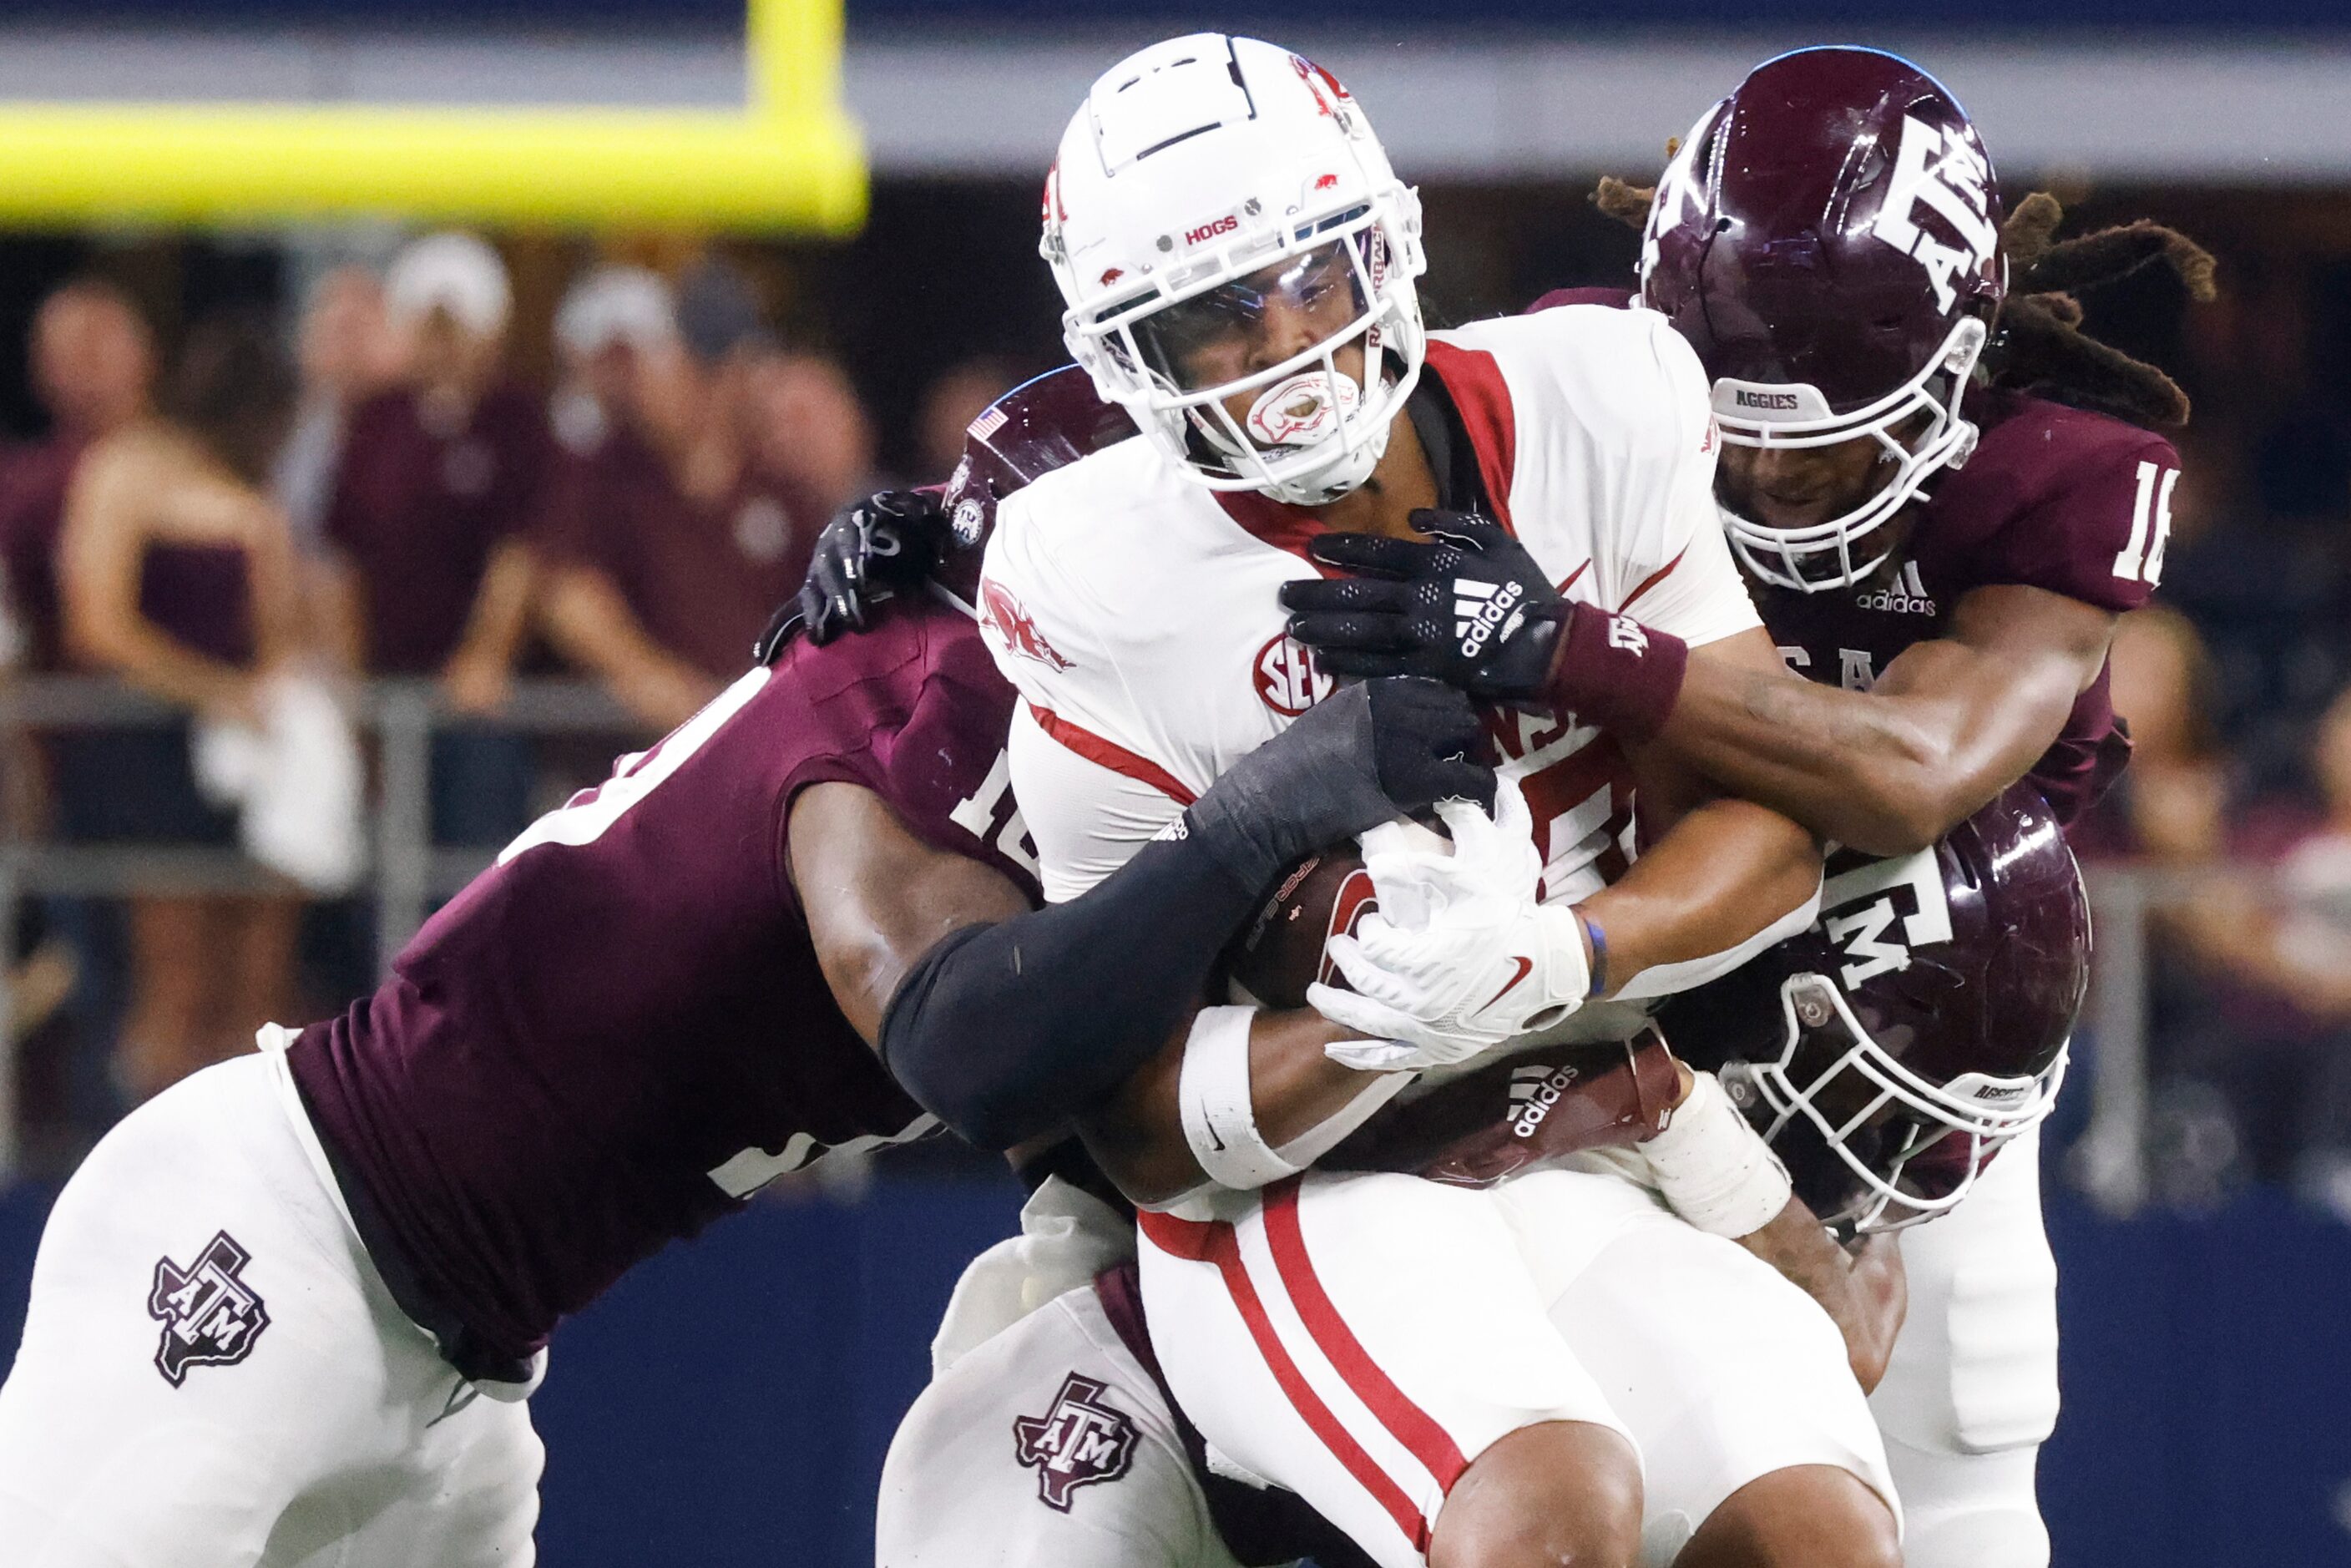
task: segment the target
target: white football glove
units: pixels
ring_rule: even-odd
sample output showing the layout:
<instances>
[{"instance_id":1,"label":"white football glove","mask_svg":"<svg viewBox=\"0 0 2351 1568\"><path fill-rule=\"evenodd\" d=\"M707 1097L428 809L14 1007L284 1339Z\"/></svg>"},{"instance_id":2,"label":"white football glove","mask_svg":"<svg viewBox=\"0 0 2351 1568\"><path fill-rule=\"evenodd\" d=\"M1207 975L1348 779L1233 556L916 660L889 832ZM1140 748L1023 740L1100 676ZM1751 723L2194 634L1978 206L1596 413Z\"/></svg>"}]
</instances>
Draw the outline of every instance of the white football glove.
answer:
<instances>
[{"instance_id":1,"label":"white football glove","mask_svg":"<svg viewBox=\"0 0 2351 1568\"><path fill-rule=\"evenodd\" d=\"M1590 988L1590 968L1580 922L1572 908L1537 904L1541 864L1531 838L1530 811L1515 781L1499 780L1494 818L1465 800L1440 802L1436 808L1453 837L1450 851L1365 844L1365 864L1379 902L1353 936L1335 936L1327 950L1353 989L1316 984L1307 993L1308 1003L1330 1020L1374 1038L1336 1042L1324 1048L1331 1059L1366 1071L1414 1071L1460 1063L1537 1028L1548 1028L1581 1007Z\"/></svg>"}]
</instances>

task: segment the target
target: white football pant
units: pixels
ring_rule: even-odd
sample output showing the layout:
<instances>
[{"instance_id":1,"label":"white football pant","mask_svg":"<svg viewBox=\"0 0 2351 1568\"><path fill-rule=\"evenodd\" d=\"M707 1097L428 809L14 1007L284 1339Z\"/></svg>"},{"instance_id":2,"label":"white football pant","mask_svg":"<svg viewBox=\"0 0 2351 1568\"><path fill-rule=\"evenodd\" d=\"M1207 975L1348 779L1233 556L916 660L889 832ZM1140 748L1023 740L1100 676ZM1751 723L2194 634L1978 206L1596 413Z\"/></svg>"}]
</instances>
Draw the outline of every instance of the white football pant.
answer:
<instances>
[{"instance_id":1,"label":"white football pant","mask_svg":"<svg viewBox=\"0 0 2351 1568\"><path fill-rule=\"evenodd\" d=\"M1226 1223L1145 1216L1141 1272L1155 1343L1172 1392L1225 1463L1298 1492L1385 1568L1419 1568L1447 1491L1488 1445L1520 1427L1553 1420L1593 1422L1625 1436L1642 1459L1645 1481L1644 1563L1667 1564L1717 1505L1747 1483L1783 1467L1828 1464L1852 1471L1898 1510L1880 1439L1834 1324L1803 1292L1740 1247L1685 1225L1646 1192L1614 1176L1551 1169L1481 1191L1440 1186L1406 1176L1314 1174L1270 1187Z\"/></svg>"},{"instance_id":2,"label":"white football pant","mask_svg":"<svg viewBox=\"0 0 2351 1568\"><path fill-rule=\"evenodd\" d=\"M1906 1560L1910 1568L2046 1568L2052 1551L2034 1490L2036 1451L2053 1430L2059 1407L2055 1266L2041 1213L2038 1130L2003 1147L1963 1201L1948 1215L1901 1232L1900 1244L1908 1282L1908 1312L1884 1379L1871 1398L1907 1515Z\"/></svg>"},{"instance_id":3,"label":"white football pant","mask_svg":"<svg viewBox=\"0 0 2351 1568\"><path fill-rule=\"evenodd\" d=\"M25 1337L0 1397L0 1554L12 1568L528 1568L543 1453L524 1404L484 1398L437 1354L434 1342L396 1307L326 1184L281 1055L243 1057L200 1071L132 1113L97 1146L60 1195L39 1244Z\"/></svg>"},{"instance_id":4,"label":"white football pant","mask_svg":"<svg viewBox=\"0 0 2351 1568\"><path fill-rule=\"evenodd\" d=\"M1091 1284L1061 1295L954 1361L918 1398L896 1431L883 1474L877 1517L877 1568L1238 1568L1217 1535L1164 1394L1110 1323Z\"/></svg>"}]
</instances>

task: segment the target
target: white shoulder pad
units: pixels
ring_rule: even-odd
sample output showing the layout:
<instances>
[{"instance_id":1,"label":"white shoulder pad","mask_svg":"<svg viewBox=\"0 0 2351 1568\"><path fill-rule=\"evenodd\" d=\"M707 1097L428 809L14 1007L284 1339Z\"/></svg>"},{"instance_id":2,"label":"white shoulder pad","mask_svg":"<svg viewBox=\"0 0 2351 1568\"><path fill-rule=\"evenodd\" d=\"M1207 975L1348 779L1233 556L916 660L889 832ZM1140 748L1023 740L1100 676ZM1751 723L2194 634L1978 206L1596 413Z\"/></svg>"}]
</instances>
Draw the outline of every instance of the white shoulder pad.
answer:
<instances>
[{"instance_id":1,"label":"white shoulder pad","mask_svg":"<svg viewBox=\"0 0 2351 1568\"><path fill-rule=\"evenodd\" d=\"M977 610L984 637L1002 674L1030 702L1096 727L1115 726L1115 605L1105 595L1105 585L1114 596L1119 563L1114 547L1126 530L1117 527L1121 494L1132 495L1134 460L1154 455L1138 437L1044 476L998 504L996 528L984 554Z\"/></svg>"},{"instance_id":2,"label":"white shoulder pad","mask_svg":"<svg viewBox=\"0 0 2351 1568\"><path fill-rule=\"evenodd\" d=\"M1590 560L1572 594L1580 601L1631 613L1696 645L1760 624L1723 540L1712 485L1719 445L1704 371L1692 350L1660 315L1643 309L1575 305L1478 325L1456 335L1462 345L1491 352L1511 387L1517 446L1512 511L1520 537L1544 563L1563 574Z\"/></svg>"}]
</instances>

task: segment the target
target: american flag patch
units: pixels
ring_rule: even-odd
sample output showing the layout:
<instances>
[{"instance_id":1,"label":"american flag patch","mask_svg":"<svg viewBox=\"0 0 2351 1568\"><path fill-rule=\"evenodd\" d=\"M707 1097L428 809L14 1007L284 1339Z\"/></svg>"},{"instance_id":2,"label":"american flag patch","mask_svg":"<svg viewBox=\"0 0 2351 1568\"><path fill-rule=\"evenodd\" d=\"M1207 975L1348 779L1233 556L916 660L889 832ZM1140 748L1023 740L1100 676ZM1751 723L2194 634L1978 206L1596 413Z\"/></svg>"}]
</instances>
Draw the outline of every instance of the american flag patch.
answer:
<instances>
[{"instance_id":1,"label":"american flag patch","mask_svg":"<svg viewBox=\"0 0 2351 1568\"><path fill-rule=\"evenodd\" d=\"M999 406L991 406L972 422L966 432L972 440L985 441L1003 427L1008 421L1008 413Z\"/></svg>"}]
</instances>

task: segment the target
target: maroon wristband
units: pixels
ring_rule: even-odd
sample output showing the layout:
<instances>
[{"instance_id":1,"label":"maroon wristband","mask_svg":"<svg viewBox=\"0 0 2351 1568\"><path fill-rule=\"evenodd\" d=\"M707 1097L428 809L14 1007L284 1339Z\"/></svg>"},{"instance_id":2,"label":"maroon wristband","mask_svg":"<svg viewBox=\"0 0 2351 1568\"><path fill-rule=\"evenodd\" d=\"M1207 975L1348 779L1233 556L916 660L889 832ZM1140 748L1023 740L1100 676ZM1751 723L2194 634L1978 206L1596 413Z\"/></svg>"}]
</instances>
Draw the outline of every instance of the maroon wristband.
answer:
<instances>
[{"instance_id":1,"label":"maroon wristband","mask_svg":"<svg viewBox=\"0 0 2351 1568\"><path fill-rule=\"evenodd\" d=\"M1687 664L1687 645L1680 639L1647 627L1634 619L1580 604L1573 606L1562 631L1545 696L1552 706L1626 740L1640 741L1653 737L1666 724L1681 689Z\"/></svg>"}]
</instances>

